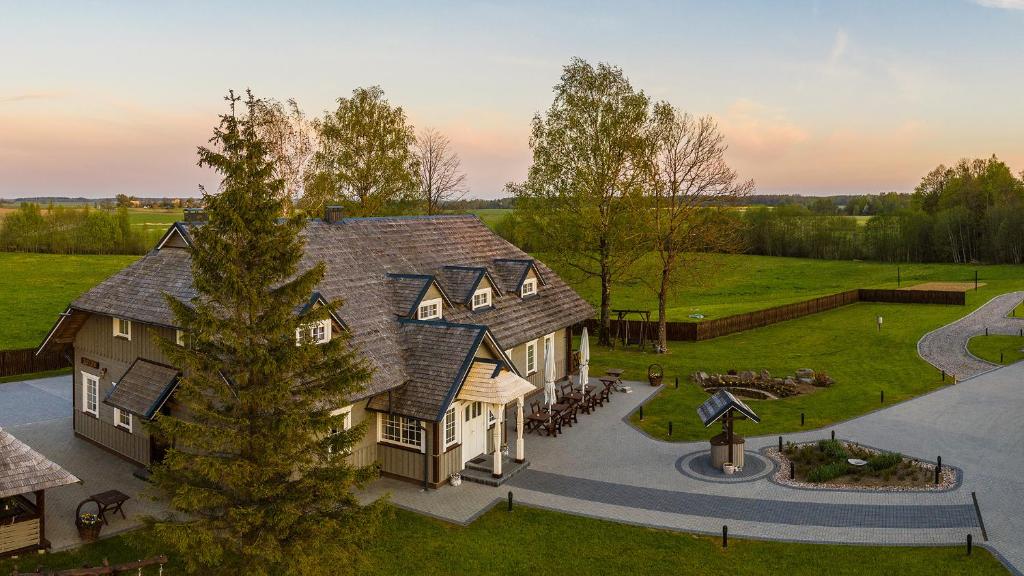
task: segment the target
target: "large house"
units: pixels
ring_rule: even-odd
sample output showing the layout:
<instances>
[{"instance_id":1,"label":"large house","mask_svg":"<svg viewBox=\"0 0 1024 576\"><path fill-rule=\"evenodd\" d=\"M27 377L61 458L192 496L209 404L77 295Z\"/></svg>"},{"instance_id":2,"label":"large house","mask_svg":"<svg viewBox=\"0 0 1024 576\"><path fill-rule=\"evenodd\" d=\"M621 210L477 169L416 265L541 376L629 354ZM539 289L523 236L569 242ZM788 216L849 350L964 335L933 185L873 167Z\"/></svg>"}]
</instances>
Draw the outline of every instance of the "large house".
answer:
<instances>
[{"instance_id":1,"label":"large house","mask_svg":"<svg viewBox=\"0 0 1024 576\"><path fill-rule=\"evenodd\" d=\"M344 303L331 320L310 328L311 340L323 342L346 330L353 345L375 369L363 392L336 409L347 414L346 426L368 421L368 433L349 456L355 464L379 463L382 474L440 486L471 461L488 463L495 478L502 478L501 446L515 444L515 461L524 460L522 414L524 398L543 388L544 351L549 340L553 345L557 378L566 378L571 370L572 327L592 316L593 309L546 266L493 233L475 216L344 218L331 207L322 219L311 220L305 230L304 265L324 261L327 271L310 303L340 299ZM185 222L173 224L153 251L75 300L62 315L39 350L71 345L74 359L74 434L144 466L161 459L163 448L140 423L175 411L174 390L180 375L155 343L155 334L185 344L163 294L187 301L194 296L189 255L190 227L202 219L201 213L188 213Z\"/></svg>"}]
</instances>

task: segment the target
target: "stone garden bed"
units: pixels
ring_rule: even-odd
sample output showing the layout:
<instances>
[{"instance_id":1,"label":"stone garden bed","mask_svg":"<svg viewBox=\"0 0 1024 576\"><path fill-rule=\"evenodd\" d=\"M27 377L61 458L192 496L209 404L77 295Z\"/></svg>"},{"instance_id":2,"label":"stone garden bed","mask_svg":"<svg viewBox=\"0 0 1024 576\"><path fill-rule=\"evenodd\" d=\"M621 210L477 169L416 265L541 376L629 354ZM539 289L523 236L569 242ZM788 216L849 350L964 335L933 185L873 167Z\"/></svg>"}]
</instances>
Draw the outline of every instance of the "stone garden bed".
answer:
<instances>
[{"instance_id":1,"label":"stone garden bed","mask_svg":"<svg viewBox=\"0 0 1024 576\"><path fill-rule=\"evenodd\" d=\"M777 448L769 448L763 452L779 465L773 479L780 484L804 488L851 490L897 491L932 491L952 488L958 481L955 470L945 465L940 471L939 482L935 484L935 464L919 461L897 453L885 452L840 440L823 440L818 442L786 445L781 453ZM795 463L795 479L790 479L790 463Z\"/></svg>"},{"instance_id":2,"label":"stone garden bed","mask_svg":"<svg viewBox=\"0 0 1024 576\"><path fill-rule=\"evenodd\" d=\"M774 377L766 370L737 372L733 370L726 374L709 374L702 371L692 374L692 380L710 394L724 388L738 396L757 399L775 399L795 396L812 392L818 388L831 386L834 382L826 372L816 372L810 369L800 369L793 376Z\"/></svg>"}]
</instances>

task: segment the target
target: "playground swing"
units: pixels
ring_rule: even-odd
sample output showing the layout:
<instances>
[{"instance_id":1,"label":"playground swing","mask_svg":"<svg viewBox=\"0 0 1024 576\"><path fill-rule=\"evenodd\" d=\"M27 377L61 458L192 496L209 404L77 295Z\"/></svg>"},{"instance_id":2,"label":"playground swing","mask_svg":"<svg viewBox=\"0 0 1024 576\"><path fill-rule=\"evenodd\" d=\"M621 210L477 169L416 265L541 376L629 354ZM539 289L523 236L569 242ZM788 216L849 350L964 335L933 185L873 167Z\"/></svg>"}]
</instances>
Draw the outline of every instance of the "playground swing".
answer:
<instances>
[{"instance_id":1,"label":"playground swing","mask_svg":"<svg viewBox=\"0 0 1024 576\"><path fill-rule=\"evenodd\" d=\"M617 319L614 333L611 343L613 350L617 341L624 347L637 344L640 350L644 350L650 337L650 310L613 309ZM630 320L631 315L638 318Z\"/></svg>"}]
</instances>

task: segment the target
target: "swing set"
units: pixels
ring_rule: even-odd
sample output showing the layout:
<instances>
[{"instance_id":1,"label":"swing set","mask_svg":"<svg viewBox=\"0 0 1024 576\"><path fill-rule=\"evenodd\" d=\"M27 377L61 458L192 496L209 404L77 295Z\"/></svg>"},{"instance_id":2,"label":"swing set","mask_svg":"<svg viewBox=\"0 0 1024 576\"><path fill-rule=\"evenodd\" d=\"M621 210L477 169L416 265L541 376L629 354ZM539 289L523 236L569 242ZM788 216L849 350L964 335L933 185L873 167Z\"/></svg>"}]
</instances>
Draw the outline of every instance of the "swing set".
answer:
<instances>
[{"instance_id":1,"label":"swing set","mask_svg":"<svg viewBox=\"0 0 1024 576\"><path fill-rule=\"evenodd\" d=\"M616 309L611 310L616 315L617 319L611 345L613 350L617 341L625 348L631 345L637 345L641 351L644 350L650 337L650 310ZM631 320L631 316L637 317Z\"/></svg>"}]
</instances>

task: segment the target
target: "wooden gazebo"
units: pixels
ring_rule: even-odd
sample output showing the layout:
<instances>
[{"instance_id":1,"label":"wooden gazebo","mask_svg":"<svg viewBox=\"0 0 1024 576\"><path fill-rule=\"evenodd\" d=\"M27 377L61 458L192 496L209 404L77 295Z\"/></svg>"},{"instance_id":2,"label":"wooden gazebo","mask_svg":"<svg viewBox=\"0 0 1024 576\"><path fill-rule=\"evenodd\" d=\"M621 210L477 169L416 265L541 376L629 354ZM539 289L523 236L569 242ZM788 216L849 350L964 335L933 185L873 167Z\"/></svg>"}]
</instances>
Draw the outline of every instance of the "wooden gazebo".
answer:
<instances>
[{"instance_id":1,"label":"wooden gazebo","mask_svg":"<svg viewBox=\"0 0 1024 576\"><path fill-rule=\"evenodd\" d=\"M711 451L712 465L716 468L722 469L725 463L730 463L738 468L742 468L744 463L743 451L745 440L741 437L734 434L734 419L749 419L757 424L760 420L758 416L744 403L727 390L721 389L714 394L697 409L698 414L706 428L721 418L723 432L711 439Z\"/></svg>"},{"instance_id":2,"label":"wooden gazebo","mask_svg":"<svg viewBox=\"0 0 1024 576\"><path fill-rule=\"evenodd\" d=\"M45 537L45 489L81 482L79 479L0 428L0 558L47 549L49 544Z\"/></svg>"}]
</instances>

